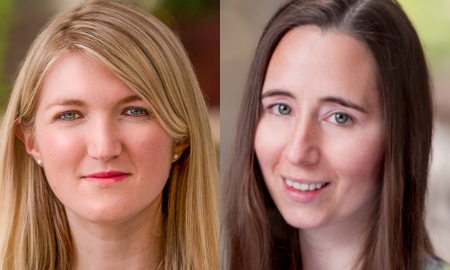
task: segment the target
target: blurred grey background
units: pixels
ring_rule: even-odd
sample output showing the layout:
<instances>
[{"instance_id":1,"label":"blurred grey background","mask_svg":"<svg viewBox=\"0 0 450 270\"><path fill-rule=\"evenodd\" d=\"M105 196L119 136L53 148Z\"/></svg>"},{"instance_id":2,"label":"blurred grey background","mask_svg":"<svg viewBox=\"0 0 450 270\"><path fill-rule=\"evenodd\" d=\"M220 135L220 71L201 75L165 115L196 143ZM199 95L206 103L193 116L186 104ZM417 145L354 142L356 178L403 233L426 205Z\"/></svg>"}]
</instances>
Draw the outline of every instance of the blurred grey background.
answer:
<instances>
[{"instance_id":1,"label":"blurred grey background","mask_svg":"<svg viewBox=\"0 0 450 270\"><path fill-rule=\"evenodd\" d=\"M424 46L432 74L434 86L435 116L435 125L432 160L430 176L429 193L427 199L427 208L426 223L437 253L443 259L450 263L450 1L446 0L399 0L401 4L416 28ZM265 25L269 19L284 0L220 0L220 23L221 27L220 52L220 65L221 135L220 156L222 173L234 134L243 89L254 52Z\"/></svg>"}]
</instances>

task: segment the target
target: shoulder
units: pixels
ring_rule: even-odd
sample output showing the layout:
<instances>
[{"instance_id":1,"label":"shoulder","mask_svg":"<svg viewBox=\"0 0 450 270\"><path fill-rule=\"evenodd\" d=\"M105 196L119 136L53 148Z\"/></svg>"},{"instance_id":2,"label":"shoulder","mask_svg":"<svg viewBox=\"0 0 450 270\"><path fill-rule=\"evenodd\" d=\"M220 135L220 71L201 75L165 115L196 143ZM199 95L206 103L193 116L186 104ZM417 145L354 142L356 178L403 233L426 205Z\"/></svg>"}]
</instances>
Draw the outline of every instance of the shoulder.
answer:
<instances>
[{"instance_id":1,"label":"shoulder","mask_svg":"<svg viewBox=\"0 0 450 270\"><path fill-rule=\"evenodd\" d=\"M420 270L450 270L450 265L446 263L440 259L436 257L428 257L425 261L425 262L422 269Z\"/></svg>"}]
</instances>

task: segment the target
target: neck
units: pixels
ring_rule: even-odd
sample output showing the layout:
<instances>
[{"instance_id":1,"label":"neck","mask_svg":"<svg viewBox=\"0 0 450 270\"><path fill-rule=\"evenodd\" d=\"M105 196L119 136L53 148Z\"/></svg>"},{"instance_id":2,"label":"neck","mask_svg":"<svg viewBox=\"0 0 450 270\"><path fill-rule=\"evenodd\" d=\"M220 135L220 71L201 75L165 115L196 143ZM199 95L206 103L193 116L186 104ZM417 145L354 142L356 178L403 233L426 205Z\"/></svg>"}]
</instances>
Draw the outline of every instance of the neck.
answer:
<instances>
[{"instance_id":1,"label":"neck","mask_svg":"<svg viewBox=\"0 0 450 270\"><path fill-rule=\"evenodd\" d=\"M302 269L307 270L326 270L330 269L343 270L358 270L357 263L367 236L367 230L370 225L370 218L367 214L350 220L345 220L335 224L321 228L313 229L301 229L299 233L302 264Z\"/></svg>"},{"instance_id":2,"label":"neck","mask_svg":"<svg viewBox=\"0 0 450 270\"><path fill-rule=\"evenodd\" d=\"M109 269L125 269L129 270L152 269L157 269L161 261L162 237L162 217L161 210L158 203L158 207L153 207L152 211L145 210L136 217L125 222L110 224L99 224L91 223L74 214L66 209L74 250L73 270L87 270L94 269L98 270Z\"/></svg>"}]
</instances>

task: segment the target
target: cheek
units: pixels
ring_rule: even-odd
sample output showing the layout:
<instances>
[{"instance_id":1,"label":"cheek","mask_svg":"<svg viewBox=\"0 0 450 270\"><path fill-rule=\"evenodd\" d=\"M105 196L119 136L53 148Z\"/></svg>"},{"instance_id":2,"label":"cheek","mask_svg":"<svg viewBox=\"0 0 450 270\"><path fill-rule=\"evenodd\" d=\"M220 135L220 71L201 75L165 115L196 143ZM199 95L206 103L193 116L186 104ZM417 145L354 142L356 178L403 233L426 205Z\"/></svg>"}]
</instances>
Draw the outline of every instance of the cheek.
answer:
<instances>
[{"instance_id":1,"label":"cheek","mask_svg":"<svg viewBox=\"0 0 450 270\"><path fill-rule=\"evenodd\" d=\"M85 151L84 139L82 135L77 132L64 131L59 129L48 129L42 128L42 130L37 130L36 132L39 150L43 160L45 163L46 173L51 173L54 167L57 171L63 172L71 168L73 164L77 164L84 155ZM64 167L66 170L62 170Z\"/></svg>"},{"instance_id":2,"label":"cheek","mask_svg":"<svg viewBox=\"0 0 450 270\"><path fill-rule=\"evenodd\" d=\"M61 199L61 195L64 194L66 199L72 200L76 200L74 191L76 182L68 182L67 180L76 178L77 171L86 153L85 149L84 137L77 130L68 130L40 125L42 126L36 128L36 138L39 151L44 164L44 169L47 181L54 193Z\"/></svg>"},{"instance_id":3,"label":"cheek","mask_svg":"<svg viewBox=\"0 0 450 270\"><path fill-rule=\"evenodd\" d=\"M254 146L255 152L263 174L273 166L277 164L281 157L284 150L285 142L283 136L278 128L273 128L265 119L261 119L256 130L255 137Z\"/></svg>"},{"instance_id":4,"label":"cheek","mask_svg":"<svg viewBox=\"0 0 450 270\"><path fill-rule=\"evenodd\" d=\"M355 185L362 183L370 182L372 184L376 182L381 164L381 162L383 155L383 146L381 138L381 134L377 135L371 136L357 136L349 137L343 141L335 141L335 144L331 148L333 166L336 171L344 177L353 180ZM375 135L379 133L371 133Z\"/></svg>"},{"instance_id":5,"label":"cheek","mask_svg":"<svg viewBox=\"0 0 450 270\"><path fill-rule=\"evenodd\" d=\"M280 144L278 140L274 140L274 136L273 132L263 120L261 120L256 130L255 137L255 144L254 146L257 159L263 173L269 165L276 163L277 158L280 154L280 150L281 148Z\"/></svg>"},{"instance_id":6,"label":"cheek","mask_svg":"<svg viewBox=\"0 0 450 270\"><path fill-rule=\"evenodd\" d=\"M148 178L148 175L155 175L155 173L160 171L168 176L170 170L173 148L173 140L159 125L157 128L147 129L130 136L125 145L129 150L131 157L142 172L146 172Z\"/></svg>"}]
</instances>

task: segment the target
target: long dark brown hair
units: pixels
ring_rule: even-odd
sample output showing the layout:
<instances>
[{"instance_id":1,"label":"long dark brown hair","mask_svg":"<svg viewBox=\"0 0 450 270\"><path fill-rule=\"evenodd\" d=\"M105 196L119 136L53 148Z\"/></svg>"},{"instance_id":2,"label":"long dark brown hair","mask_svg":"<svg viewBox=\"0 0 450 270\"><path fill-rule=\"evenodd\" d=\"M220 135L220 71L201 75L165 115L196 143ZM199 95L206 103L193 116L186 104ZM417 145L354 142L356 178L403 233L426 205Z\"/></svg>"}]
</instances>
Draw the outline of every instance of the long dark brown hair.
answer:
<instances>
[{"instance_id":1,"label":"long dark brown hair","mask_svg":"<svg viewBox=\"0 0 450 270\"><path fill-rule=\"evenodd\" d=\"M359 262L363 269L378 270L403 270L416 269L424 256L432 255L433 251L424 223L424 209L432 134L432 106L429 76L425 57L417 34L399 4L394 0L295 0L283 5L268 23L259 42L243 97L235 141L223 179L224 188L222 196L223 215L222 234L223 246L222 265L229 269L302 269L298 230L287 224L275 206L264 184L254 150L254 137L260 114L261 92L268 64L272 54L280 40L289 30L304 25L314 25L325 31L334 31L352 36L364 44L370 51L375 62L378 90L382 103L384 119L384 153L377 199L373 208L373 223L367 230L367 237L362 250Z\"/></svg>"}]
</instances>

